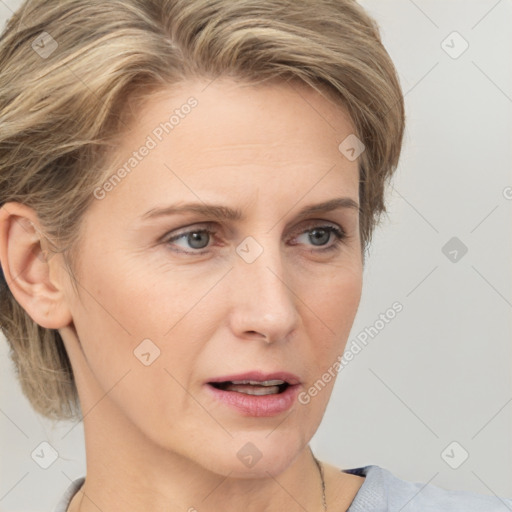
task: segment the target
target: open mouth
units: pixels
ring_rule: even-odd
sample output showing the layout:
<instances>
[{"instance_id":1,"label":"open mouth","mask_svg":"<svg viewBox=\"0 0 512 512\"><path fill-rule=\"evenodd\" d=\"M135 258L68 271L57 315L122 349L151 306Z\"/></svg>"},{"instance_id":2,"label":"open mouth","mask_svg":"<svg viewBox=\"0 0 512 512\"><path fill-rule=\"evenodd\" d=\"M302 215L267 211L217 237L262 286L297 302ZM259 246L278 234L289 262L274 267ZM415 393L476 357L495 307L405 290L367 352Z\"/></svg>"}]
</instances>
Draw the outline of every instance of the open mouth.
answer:
<instances>
[{"instance_id":1,"label":"open mouth","mask_svg":"<svg viewBox=\"0 0 512 512\"><path fill-rule=\"evenodd\" d=\"M282 380L268 380L264 381L242 380L235 381L211 382L208 384L220 390L236 392L251 395L258 395L258 396L279 394L284 392L288 388L290 384Z\"/></svg>"}]
</instances>

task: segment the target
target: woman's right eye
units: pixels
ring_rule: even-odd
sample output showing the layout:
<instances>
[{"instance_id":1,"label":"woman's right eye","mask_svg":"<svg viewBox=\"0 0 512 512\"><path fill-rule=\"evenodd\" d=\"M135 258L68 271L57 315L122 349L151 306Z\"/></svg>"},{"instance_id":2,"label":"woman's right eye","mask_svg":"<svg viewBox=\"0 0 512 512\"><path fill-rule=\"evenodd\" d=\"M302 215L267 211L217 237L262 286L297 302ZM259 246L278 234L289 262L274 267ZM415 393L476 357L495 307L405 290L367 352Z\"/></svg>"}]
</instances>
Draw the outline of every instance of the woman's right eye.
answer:
<instances>
[{"instance_id":1,"label":"woman's right eye","mask_svg":"<svg viewBox=\"0 0 512 512\"><path fill-rule=\"evenodd\" d=\"M185 231L165 239L165 243L169 245L176 245L186 250L179 250L176 252L182 252L190 254L204 254L205 251L201 251L199 250L207 248L212 237L217 232L213 230L205 228L196 229ZM176 242L182 240L184 245L180 246Z\"/></svg>"}]
</instances>

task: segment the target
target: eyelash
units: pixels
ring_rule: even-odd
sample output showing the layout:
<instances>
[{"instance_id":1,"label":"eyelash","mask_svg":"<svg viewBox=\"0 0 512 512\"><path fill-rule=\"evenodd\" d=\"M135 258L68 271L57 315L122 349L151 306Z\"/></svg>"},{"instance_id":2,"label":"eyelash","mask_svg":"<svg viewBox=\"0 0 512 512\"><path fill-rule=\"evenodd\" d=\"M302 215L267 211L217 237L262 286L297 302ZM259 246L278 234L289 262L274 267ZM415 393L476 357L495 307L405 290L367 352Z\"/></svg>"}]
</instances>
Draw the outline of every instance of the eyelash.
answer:
<instances>
[{"instance_id":1,"label":"eyelash","mask_svg":"<svg viewBox=\"0 0 512 512\"><path fill-rule=\"evenodd\" d=\"M345 232L337 226L327 225L315 225L299 233L301 235L319 229L325 230L329 233L332 233L335 237L334 243L326 247L319 249L314 249L310 252L325 253L337 250L342 243L346 240L347 236ZM194 229L182 232L169 238L165 238L163 242L168 245L192 233L208 233L209 236L215 235L217 231L204 226L200 226ZM206 250L201 251L186 251L171 249L176 252L184 254L197 255L201 255L206 253Z\"/></svg>"}]
</instances>

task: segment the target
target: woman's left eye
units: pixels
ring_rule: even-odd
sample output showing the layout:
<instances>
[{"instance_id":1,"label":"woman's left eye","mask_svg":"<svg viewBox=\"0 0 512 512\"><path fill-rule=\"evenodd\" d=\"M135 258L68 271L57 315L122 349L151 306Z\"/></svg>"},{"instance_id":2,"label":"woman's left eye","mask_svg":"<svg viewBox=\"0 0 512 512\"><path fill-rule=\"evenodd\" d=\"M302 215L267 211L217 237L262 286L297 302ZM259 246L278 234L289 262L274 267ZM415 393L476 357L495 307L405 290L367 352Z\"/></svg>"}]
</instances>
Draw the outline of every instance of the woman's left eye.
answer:
<instances>
[{"instance_id":1,"label":"woman's left eye","mask_svg":"<svg viewBox=\"0 0 512 512\"><path fill-rule=\"evenodd\" d=\"M327 225L318 225L304 231L292 240L297 240L301 237L306 237L305 244L310 244L317 247L322 247L315 252L322 252L336 249L346 237L345 232L337 226ZM165 240L165 244L174 245L186 249L193 249L193 251L175 251L191 254L202 254L201 250L208 247L212 238L216 233L216 231L208 228L201 228L183 232ZM331 235L335 236L334 243L327 245L332 238ZM185 247L176 243L183 240ZM298 245L296 242L291 245Z\"/></svg>"},{"instance_id":2,"label":"woman's left eye","mask_svg":"<svg viewBox=\"0 0 512 512\"><path fill-rule=\"evenodd\" d=\"M345 231L336 226L326 225L324 226L316 226L303 232L300 236L305 236L308 241L313 242L313 245L323 247L319 250L320 252L334 250L341 244L346 237ZM331 238L331 234L335 236L334 243L331 244L324 247Z\"/></svg>"}]
</instances>

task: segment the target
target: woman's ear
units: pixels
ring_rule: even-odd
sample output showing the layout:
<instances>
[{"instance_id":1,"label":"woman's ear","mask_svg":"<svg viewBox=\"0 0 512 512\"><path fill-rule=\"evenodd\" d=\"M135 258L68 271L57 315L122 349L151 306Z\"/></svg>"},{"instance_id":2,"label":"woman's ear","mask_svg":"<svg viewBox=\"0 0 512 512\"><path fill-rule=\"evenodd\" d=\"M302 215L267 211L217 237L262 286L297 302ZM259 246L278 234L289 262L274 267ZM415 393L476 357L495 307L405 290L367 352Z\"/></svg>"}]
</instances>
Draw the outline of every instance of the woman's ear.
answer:
<instances>
[{"instance_id":1,"label":"woman's ear","mask_svg":"<svg viewBox=\"0 0 512 512\"><path fill-rule=\"evenodd\" d=\"M7 202L0 209L0 261L3 273L8 286L16 300L36 323L45 328L56 329L69 324L72 319L64 291L64 279L67 274L63 267L62 258L60 253L48 259L49 240L45 237L36 213L31 207L15 202Z\"/></svg>"}]
</instances>

